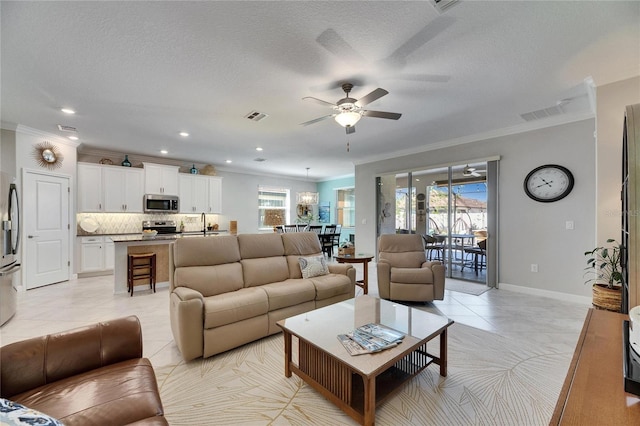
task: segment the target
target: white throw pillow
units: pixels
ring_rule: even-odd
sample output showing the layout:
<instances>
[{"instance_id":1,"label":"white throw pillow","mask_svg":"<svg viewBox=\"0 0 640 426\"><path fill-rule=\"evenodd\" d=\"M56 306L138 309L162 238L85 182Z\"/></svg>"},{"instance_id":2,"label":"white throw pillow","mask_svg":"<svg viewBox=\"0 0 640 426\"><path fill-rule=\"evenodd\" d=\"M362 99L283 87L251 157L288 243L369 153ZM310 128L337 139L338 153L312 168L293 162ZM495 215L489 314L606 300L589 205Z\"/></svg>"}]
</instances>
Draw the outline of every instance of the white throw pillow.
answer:
<instances>
[{"instance_id":1,"label":"white throw pillow","mask_svg":"<svg viewBox=\"0 0 640 426\"><path fill-rule=\"evenodd\" d=\"M310 278L318 276L327 275L329 272L328 267L323 256L314 256L310 257L300 257L299 262L303 278Z\"/></svg>"},{"instance_id":2,"label":"white throw pillow","mask_svg":"<svg viewBox=\"0 0 640 426\"><path fill-rule=\"evenodd\" d=\"M65 426L60 421L45 414L29 408L21 404L2 398L0 398L0 424L10 426L29 426L33 425L54 426Z\"/></svg>"}]
</instances>

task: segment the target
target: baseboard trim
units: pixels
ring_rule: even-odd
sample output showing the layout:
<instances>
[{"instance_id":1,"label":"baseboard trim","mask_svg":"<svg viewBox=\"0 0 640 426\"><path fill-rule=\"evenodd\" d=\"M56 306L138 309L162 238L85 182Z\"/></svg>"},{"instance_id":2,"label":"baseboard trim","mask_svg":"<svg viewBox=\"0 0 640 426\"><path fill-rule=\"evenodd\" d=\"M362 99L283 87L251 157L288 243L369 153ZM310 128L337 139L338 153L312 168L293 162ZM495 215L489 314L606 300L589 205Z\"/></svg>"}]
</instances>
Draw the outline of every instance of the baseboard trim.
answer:
<instances>
[{"instance_id":1,"label":"baseboard trim","mask_svg":"<svg viewBox=\"0 0 640 426\"><path fill-rule=\"evenodd\" d=\"M499 289L537 296L544 297L581 304L591 307L592 301L591 297L575 295L553 291L539 289L500 282L498 286Z\"/></svg>"}]
</instances>

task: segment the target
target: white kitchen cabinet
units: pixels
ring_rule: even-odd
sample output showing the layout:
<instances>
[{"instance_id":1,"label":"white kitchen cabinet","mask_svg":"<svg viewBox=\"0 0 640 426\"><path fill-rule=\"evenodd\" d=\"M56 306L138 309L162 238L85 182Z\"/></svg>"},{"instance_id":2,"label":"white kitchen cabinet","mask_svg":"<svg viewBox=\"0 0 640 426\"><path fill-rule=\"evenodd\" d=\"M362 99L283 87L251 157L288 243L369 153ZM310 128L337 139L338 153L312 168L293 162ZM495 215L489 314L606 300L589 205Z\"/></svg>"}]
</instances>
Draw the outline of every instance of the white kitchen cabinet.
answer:
<instances>
[{"instance_id":1,"label":"white kitchen cabinet","mask_svg":"<svg viewBox=\"0 0 640 426\"><path fill-rule=\"evenodd\" d=\"M115 263L115 246L113 241L108 237L104 237L105 241L104 246L104 270L113 270Z\"/></svg>"},{"instance_id":2,"label":"white kitchen cabinet","mask_svg":"<svg viewBox=\"0 0 640 426\"><path fill-rule=\"evenodd\" d=\"M208 199L207 212L211 213L222 214L222 177L208 177Z\"/></svg>"},{"instance_id":3,"label":"white kitchen cabinet","mask_svg":"<svg viewBox=\"0 0 640 426\"><path fill-rule=\"evenodd\" d=\"M78 163L77 178L78 212L100 212L104 211L102 177L102 165Z\"/></svg>"},{"instance_id":4,"label":"white kitchen cabinet","mask_svg":"<svg viewBox=\"0 0 640 426\"><path fill-rule=\"evenodd\" d=\"M104 166L103 170L104 204L104 211L109 212L118 212L143 213L143 190L144 171L140 169L133 169L124 167Z\"/></svg>"},{"instance_id":5,"label":"white kitchen cabinet","mask_svg":"<svg viewBox=\"0 0 640 426\"><path fill-rule=\"evenodd\" d=\"M85 236L79 237L80 255L80 267L78 272L82 273L91 272L99 272L113 270L114 266L114 242L107 236Z\"/></svg>"},{"instance_id":6,"label":"white kitchen cabinet","mask_svg":"<svg viewBox=\"0 0 640 426\"><path fill-rule=\"evenodd\" d=\"M144 182L145 194L179 195L178 186L178 174L179 166L171 166L148 163L143 163L144 167Z\"/></svg>"},{"instance_id":7,"label":"white kitchen cabinet","mask_svg":"<svg viewBox=\"0 0 640 426\"><path fill-rule=\"evenodd\" d=\"M179 176L180 213L200 213L208 211L208 178L205 176L181 174Z\"/></svg>"},{"instance_id":8,"label":"white kitchen cabinet","mask_svg":"<svg viewBox=\"0 0 640 426\"><path fill-rule=\"evenodd\" d=\"M222 199L221 195L222 185L222 178L209 176L184 174L179 174L180 189L179 193L180 201L180 213L216 213L218 214L222 212Z\"/></svg>"}]
</instances>

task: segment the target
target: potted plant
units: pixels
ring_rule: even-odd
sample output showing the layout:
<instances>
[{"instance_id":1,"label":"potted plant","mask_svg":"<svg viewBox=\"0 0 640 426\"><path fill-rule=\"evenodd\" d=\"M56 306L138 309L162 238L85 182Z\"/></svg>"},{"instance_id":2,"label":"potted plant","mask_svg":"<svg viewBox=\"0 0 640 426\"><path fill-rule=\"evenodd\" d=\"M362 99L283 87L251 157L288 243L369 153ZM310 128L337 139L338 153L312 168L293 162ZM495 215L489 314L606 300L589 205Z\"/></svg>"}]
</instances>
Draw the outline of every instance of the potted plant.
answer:
<instances>
[{"instance_id":1,"label":"potted plant","mask_svg":"<svg viewBox=\"0 0 640 426\"><path fill-rule=\"evenodd\" d=\"M608 239L606 243L613 243L611 247L597 247L590 251L583 253L588 257L585 275L590 273L591 277L585 283L593 283L593 305L598 308L619 312L621 304L622 273L621 260L621 254L623 246L613 239Z\"/></svg>"}]
</instances>

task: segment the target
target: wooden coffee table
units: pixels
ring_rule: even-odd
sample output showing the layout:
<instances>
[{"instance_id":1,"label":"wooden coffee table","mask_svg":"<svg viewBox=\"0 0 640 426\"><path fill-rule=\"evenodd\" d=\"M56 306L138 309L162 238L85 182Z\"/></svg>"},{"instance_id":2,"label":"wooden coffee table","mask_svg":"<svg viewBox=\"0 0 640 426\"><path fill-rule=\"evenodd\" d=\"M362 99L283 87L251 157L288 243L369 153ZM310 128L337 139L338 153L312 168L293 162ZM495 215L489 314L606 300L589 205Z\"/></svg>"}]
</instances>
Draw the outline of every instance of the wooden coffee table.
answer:
<instances>
[{"instance_id":1,"label":"wooden coffee table","mask_svg":"<svg viewBox=\"0 0 640 426\"><path fill-rule=\"evenodd\" d=\"M441 377L447 375L447 329L454 322L448 318L365 295L276 322L284 331L285 377L291 377L292 371L360 424L371 425L375 424L375 408L397 392L404 383L419 373L432 363L439 365ZM377 353L351 356L337 339L337 335L347 333L357 327L369 323L380 323L407 334L402 343L395 347ZM427 353L427 342L439 336L439 356ZM292 335L297 337L298 348L297 365L293 360L293 348Z\"/></svg>"},{"instance_id":2,"label":"wooden coffee table","mask_svg":"<svg viewBox=\"0 0 640 426\"><path fill-rule=\"evenodd\" d=\"M358 253L351 255L337 255L333 257L339 263L350 263L352 264L359 263L363 264L363 280L356 280L356 285L362 288L365 295L368 294L368 263L372 260L374 256L367 254Z\"/></svg>"}]
</instances>

